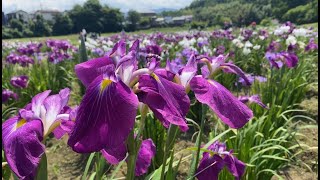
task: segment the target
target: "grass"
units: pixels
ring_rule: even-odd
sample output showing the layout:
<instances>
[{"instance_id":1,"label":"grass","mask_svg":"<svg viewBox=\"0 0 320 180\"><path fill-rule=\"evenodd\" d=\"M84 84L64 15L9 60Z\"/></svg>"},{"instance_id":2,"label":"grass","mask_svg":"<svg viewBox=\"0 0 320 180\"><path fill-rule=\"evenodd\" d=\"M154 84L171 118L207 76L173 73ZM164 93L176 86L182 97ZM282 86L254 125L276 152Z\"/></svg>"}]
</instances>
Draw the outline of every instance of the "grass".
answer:
<instances>
[{"instance_id":1,"label":"grass","mask_svg":"<svg viewBox=\"0 0 320 180\"><path fill-rule=\"evenodd\" d=\"M79 42L79 34L72 34L68 35L58 36L40 37L25 38L21 38L2 40L5 41L17 41L21 42L38 41L42 41L48 39L65 39L70 40L72 44L78 44ZM172 32L187 31L188 29L188 27L166 27L162 28L154 28L132 32L128 32L127 34L148 34L156 32L161 32L165 33L168 32ZM106 37L114 35L119 33L121 32L114 32L110 33L102 33L101 35L102 37Z\"/></svg>"},{"instance_id":2,"label":"grass","mask_svg":"<svg viewBox=\"0 0 320 180\"><path fill-rule=\"evenodd\" d=\"M70 40L72 44L78 44L79 42L79 35L77 34L71 34L69 35L56 36L42 37L22 38L11 39L3 40L4 41L18 41L22 42L37 41L42 41L48 39L64 39ZM183 26L179 27L168 27L154 28L132 32L128 32L126 33L131 35L134 34L150 34L155 32L159 32L168 33L173 32L188 31L189 29L190 28L186 26ZM318 26L318 22L314 23L299 25L302 27L310 27L317 28ZM111 33L102 33L101 36L106 37L114 35L120 33L118 32L113 32ZM204 29L206 31L212 31L220 28L217 26L212 26Z\"/></svg>"}]
</instances>

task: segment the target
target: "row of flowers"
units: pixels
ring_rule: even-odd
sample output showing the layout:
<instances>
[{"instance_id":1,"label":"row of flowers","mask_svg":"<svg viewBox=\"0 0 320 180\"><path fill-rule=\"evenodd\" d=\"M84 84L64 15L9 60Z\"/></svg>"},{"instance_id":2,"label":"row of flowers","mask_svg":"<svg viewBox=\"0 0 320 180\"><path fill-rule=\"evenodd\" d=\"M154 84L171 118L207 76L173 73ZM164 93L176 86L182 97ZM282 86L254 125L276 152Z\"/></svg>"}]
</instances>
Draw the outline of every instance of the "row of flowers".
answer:
<instances>
[{"instance_id":1,"label":"row of flowers","mask_svg":"<svg viewBox=\"0 0 320 180\"><path fill-rule=\"evenodd\" d=\"M128 149L126 142L130 133L134 128L135 120L139 106L147 106L166 129L171 125L176 125L185 133L188 129L185 117L190 108L190 100L187 93L193 90L198 101L209 106L223 122L232 128L241 128L253 117L253 113L243 102L255 102L264 107L258 96L237 98L223 86L210 77L219 69L225 69L230 73L235 73L241 76L247 85L251 84L250 80L246 77L240 68L233 64L225 62L228 56L207 57L192 55L186 65L179 69L173 68L172 63L168 61L165 68L160 67L158 58L152 57L147 59L147 67L138 68L139 41L137 39L127 53L124 41L119 41L106 56L81 63L75 66L76 74L86 88L86 92L79 106L72 108L68 106L70 92L68 88L61 90L58 94L49 96L50 90L41 93L35 96L29 104L19 110L19 114L4 122L2 126L4 149L9 166L20 179L31 179L35 176L35 172L45 148L42 142L51 132L59 139L65 134L69 134L68 145L77 153L88 153L100 151L109 163L116 164L126 158ZM199 166L197 175L198 179L206 179L208 172L213 177L217 177L223 166L227 166L231 173L239 179L244 172L245 164L232 155L232 151L226 151L225 145L216 142L208 148L216 154L212 156L205 152ZM135 171L137 176L144 174L147 170L155 153L155 146L150 138L142 142L137 158ZM202 66L202 73L197 73L198 65ZM204 171L208 167L212 170Z\"/></svg>"}]
</instances>

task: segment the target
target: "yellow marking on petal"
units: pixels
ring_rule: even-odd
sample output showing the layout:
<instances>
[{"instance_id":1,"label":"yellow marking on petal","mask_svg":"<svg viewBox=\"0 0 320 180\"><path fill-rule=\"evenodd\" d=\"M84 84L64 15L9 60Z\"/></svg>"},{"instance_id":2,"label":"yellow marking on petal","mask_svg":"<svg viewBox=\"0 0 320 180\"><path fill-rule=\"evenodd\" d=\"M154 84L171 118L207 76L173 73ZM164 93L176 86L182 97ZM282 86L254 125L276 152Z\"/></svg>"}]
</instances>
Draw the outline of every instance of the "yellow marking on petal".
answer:
<instances>
[{"instance_id":1,"label":"yellow marking on petal","mask_svg":"<svg viewBox=\"0 0 320 180\"><path fill-rule=\"evenodd\" d=\"M106 89L112 82L113 81L109 79L105 79L101 82L100 93Z\"/></svg>"},{"instance_id":2,"label":"yellow marking on petal","mask_svg":"<svg viewBox=\"0 0 320 180\"><path fill-rule=\"evenodd\" d=\"M158 76L154 73L151 74L151 75L156 81L160 82L160 80Z\"/></svg>"},{"instance_id":3,"label":"yellow marking on petal","mask_svg":"<svg viewBox=\"0 0 320 180\"><path fill-rule=\"evenodd\" d=\"M27 121L24 119L22 119L18 121L16 125L16 129L17 129L23 126Z\"/></svg>"}]
</instances>

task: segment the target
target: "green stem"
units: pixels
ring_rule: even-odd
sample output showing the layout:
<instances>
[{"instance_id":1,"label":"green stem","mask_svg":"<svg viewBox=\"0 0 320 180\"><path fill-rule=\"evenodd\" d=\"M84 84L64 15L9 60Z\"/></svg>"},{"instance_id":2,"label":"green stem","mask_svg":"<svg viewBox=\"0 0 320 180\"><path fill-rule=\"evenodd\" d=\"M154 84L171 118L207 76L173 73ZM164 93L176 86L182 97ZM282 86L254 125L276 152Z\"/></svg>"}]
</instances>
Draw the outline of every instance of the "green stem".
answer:
<instances>
[{"instance_id":1,"label":"green stem","mask_svg":"<svg viewBox=\"0 0 320 180\"><path fill-rule=\"evenodd\" d=\"M171 149L172 142L176 141L175 140L176 135L178 128L178 126L171 124L169 127L167 135L166 143L165 148L163 159L163 162L161 172L161 178L159 179L164 180L165 170L167 159L168 153Z\"/></svg>"},{"instance_id":2,"label":"green stem","mask_svg":"<svg viewBox=\"0 0 320 180\"><path fill-rule=\"evenodd\" d=\"M127 166L127 171L126 180L134 180L135 174L135 165L137 152L135 146L136 144L134 138L134 130L132 130L128 138L127 144L128 146L128 155L129 153L128 159Z\"/></svg>"},{"instance_id":3,"label":"green stem","mask_svg":"<svg viewBox=\"0 0 320 180\"><path fill-rule=\"evenodd\" d=\"M141 116L139 126L138 132L136 138L138 142L139 140L139 138L144 129L145 125L145 121L148 111L148 106L144 104L142 108L141 109L141 113L140 111Z\"/></svg>"},{"instance_id":4,"label":"green stem","mask_svg":"<svg viewBox=\"0 0 320 180\"><path fill-rule=\"evenodd\" d=\"M205 121L206 110L206 105L202 104L199 104L198 115L199 120L201 121L199 133L197 137L196 143L197 149L196 153L193 153L192 161L191 165L191 169L189 175L188 180L192 180L194 179L194 175L198 166L200 153L202 137Z\"/></svg>"}]
</instances>

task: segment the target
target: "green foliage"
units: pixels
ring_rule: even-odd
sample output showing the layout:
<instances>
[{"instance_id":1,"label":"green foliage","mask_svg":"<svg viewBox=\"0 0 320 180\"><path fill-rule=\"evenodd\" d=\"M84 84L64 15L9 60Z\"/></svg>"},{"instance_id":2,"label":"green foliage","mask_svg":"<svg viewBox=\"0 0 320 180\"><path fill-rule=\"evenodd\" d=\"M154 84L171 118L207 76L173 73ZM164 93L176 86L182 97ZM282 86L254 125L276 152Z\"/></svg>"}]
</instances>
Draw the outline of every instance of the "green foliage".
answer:
<instances>
[{"instance_id":1,"label":"green foliage","mask_svg":"<svg viewBox=\"0 0 320 180\"><path fill-rule=\"evenodd\" d=\"M10 34L11 32L12 37L16 38L20 38L23 37L23 33L17 29L12 29L11 31L10 29Z\"/></svg>"},{"instance_id":2,"label":"green foliage","mask_svg":"<svg viewBox=\"0 0 320 180\"><path fill-rule=\"evenodd\" d=\"M298 24L302 24L312 22L317 22L318 20L318 5L317 1L313 1L312 3L309 3L305 5L298 6L289 10L289 11L284 14L283 19L284 20L289 20L297 23Z\"/></svg>"},{"instance_id":3,"label":"green foliage","mask_svg":"<svg viewBox=\"0 0 320 180\"><path fill-rule=\"evenodd\" d=\"M131 10L128 12L128 16L127 19L128 23L126 29L129 31L133 31L137 30L138 26L139 21L140 23L141 16L137 11Z\"/></svg>"},{"instance_id":4,"label":"green foliage","mask_svg":"<svg viewBox=\"0 0 320 180\"><path fill-rule=\"evenodd\" d=\"M99 1L95 0L89 0L82 6L78 5L74 6L72 10L70 10L69 15L71 19L74 24L73 31L71 32L75 33L79 32L83 29L86 29L88 33L89 32L113 32L120 31L122 28L123 15L121 13L118 9L114 9L107 6L102 6Z\"/></svg>"},{"instance_id":5,"label":"green foliage","mask_svg":"<svg viewBox=\"0 0 320 180\"><path fill-rule=\"evenodd\" d=\"M268 26L272 25L272 19L270 18L267 18L263 19L260 23L261 26Z\"/></svg>"},{"instance_id":6,"label":"green foliage","mask_svg":"<svg viewBox=\"0 0 320 180\"><path fill-rule=\"evenodd\" d=\"M178 11L168 12L162 14L169 15L182 15L184 11L189 11L189 14L193 14L197 21L209 22L209 26L218 25L223 25L224 18L229 18L235 26L239 26L248 25L254 21L258 23L265 18L274 18L279 19L283 21L288 20L295 23L303 23L318 22L318 16L317 12L318 8L318 0L309 1L311 0L266 0L268 1L262 0L196 0L191 3L189 7L183 9Z\"/></svg>"},{"instance_id":7,"label":"green foliage","mask_svg":"<svg viewBox=\"0 0 320 180\"><path fill-rule=\"evenodd\" d=\"M31 25L30 29L34 34L34 36L38 37L49 36L51 35L51 31L52 31L47 21L45 21L45 20L41 15L37 15L35 20L34 24Z\"/></svg>"},{"instance_id":8,"label":"green foliage","mask_svg":"<svg viewBox=\"0 0 320 180\"><path fill-rule=\"evenodd\" d=\"M234 1L227 4L218 4L214 6L208 6L201 8L196 8L194 11L194 18L198 21L209 21L209 26L216 25L223 25L224 21L230 21L234 24L238 26L247 25L254 21L256 22L260 22L263 17L265 13L254 5L255 4L243 4L237 1ZM237 7L236 9L233 7Z\"/></svg>"},{"instance_id":9,"label":"green foliage","mask_svg":"<svg viewBox=\"0 0 320 180\"><path fill-rule=\"evenodd\" d=\"M3 27L2 28L2 38L4 39L8 39L13 38L12 34L11 33L11 29Z\"/></svg>"},{"instance_id":10,"label":"green foliage","mask_svg":"<svg viewBox=\"0 0 320 180\"><path fill-rule=\"evenodd\" d=\"M55 18L55 22L52 28L53 34L54 35L61 35L68 34L72 33L73 23L68 15L64 15L58 14Z\"/></svg>"},{"instance_id":11,"label":"green foliage","mask_svg":"<svg viewBox=\"0 0 320 180\"><path fill-rule=\"evenodd\" d=\"M33 33L30 29L26 28L23 30L23 36L26 37L33 37Z\"/></svg>"},{"instance_id":12,"label":"green foliage","mask_svg":"<svg viewBox=\"0 0 320 180\"><path fill-rule=\"evenodd\" d=\"M141 27L148 27L146 26L150 25L150 19L146 18L144 18L140 20L139 25Z\"/></svg>"},{"instance_id":13,"label":"green foliage","mask_svg":"<svg viewBox=\"0 0 320 180\"><path fill-rule=\"evenodd\" d=\"M124 20L124 18L122 14L119 9L115 9L111 8L105 6L103 9L103 19L104 17L103 26L103 31L106 32L117 32L121 31L123 27L122 23Z\"/></svg>"},{"instance_id":14,"label":"green foliage","mask_svg":"<svg viewBox=\"0 0 320 180\"><path fill-rule=\"evenodd\" d=\"M204 22L202 22L192 21L190 25L190 28L193 29L203 29L208 25Z\"/></svg>"},{"instance_id":15,"label":"green foliage","mask_svg":"<svg viewBox=\"0 0 320 180\"><path fill-rule=\"evenodd\" d=\"M16 29L21 32L23 31L24 27L24 25L22 21L17 19L12 19L9 24L9 25L12 29Z\"/></svg>"}]
</instances>

